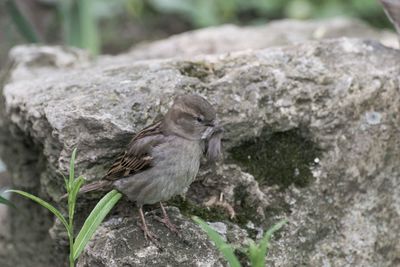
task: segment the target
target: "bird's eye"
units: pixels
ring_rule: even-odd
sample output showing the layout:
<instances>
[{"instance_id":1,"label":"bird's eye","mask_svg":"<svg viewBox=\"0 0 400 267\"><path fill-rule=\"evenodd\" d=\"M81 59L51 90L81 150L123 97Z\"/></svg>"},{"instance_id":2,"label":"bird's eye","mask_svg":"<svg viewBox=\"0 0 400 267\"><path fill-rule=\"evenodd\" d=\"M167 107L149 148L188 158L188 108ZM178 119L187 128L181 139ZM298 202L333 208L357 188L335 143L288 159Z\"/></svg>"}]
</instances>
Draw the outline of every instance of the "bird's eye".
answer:
<instances>
[{"instance_id":1,"label":"bird's eye","mask_svg":"<svg viewBox=\"0 0 400 267\"><path fill-rule=\"evenodd\" d=\"M202 121L203 123L203 118L199 117L196 117L196 120L201 123Z\"/></svg>"}]
</instances>

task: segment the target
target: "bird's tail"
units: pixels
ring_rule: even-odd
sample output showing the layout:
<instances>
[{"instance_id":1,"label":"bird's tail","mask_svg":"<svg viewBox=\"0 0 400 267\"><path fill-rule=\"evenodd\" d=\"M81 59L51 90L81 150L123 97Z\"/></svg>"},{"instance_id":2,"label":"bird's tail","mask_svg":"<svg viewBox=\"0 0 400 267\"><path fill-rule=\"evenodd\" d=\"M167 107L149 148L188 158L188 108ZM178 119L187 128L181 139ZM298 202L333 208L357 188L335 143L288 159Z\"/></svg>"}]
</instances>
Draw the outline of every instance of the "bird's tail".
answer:
<instances>
[{"instance_id":1,"label":"bird's tail","mask_svg":"<svg viewBox=\"0 0 400 267\"><path fill-rule=\"evenodd\" d=\"M82 194L94 191L100 191L98 192L104 191L108 191L112 189L112 181L106 180L99 180L101 181L96 181L86 185L83 185L80 189L78 194ZM68 197L68 194L66 194L62 196L61 199L64 199Z\"/></svg>"}]
</instances>

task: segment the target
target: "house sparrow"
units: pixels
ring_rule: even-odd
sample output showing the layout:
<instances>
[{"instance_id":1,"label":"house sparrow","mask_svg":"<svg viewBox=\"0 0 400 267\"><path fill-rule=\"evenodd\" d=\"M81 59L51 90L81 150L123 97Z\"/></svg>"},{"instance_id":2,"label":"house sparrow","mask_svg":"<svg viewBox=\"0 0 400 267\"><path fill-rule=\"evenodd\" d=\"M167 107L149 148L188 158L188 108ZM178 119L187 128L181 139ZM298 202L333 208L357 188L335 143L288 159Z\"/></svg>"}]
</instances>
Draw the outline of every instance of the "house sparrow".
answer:
<instances>
[{"instance_id":1,"label":"house sparrow","mask_svg":"<svg viewBox=\"0 0 400 267\"><path fill-rule=\"evenodd\" d=\"M116 189L137 205L142 223L141 227L146 239L150 238L154 243L156 237L147 227L142 208L143 204L153 204L159 202L163 213L162 222L172 231L177 232L176 228L170 221L162 202L178 194L184 194L197 175L202 155L206 154L212 162L217 159L221 152L221 140L223 129L216 122L216 112L210 103L202 97L197 95L185 95L176 97L172 106L163 118L137 133L130 142L125 151L114 163L102 180L83 186L80 192L87 192L97 190L107 190Z\"/></svg>"}]
</instances>

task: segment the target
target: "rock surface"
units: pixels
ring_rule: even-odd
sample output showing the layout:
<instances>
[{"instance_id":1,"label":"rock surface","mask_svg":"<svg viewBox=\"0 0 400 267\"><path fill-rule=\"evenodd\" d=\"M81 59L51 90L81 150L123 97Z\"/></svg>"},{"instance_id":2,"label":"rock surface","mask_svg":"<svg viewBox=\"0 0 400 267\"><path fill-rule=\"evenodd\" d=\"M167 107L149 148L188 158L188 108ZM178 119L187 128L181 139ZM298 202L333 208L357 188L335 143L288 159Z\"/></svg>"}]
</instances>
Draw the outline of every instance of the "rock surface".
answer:
<instances>
[{"instance_id":1,"label":"rock surface","mask_svg":"<svg viewBox=\"0 0 400 267\"><path fill-rule=\"evenodd\" d=\"M55 201L63 194L63 180L59 172L67 173L69 157L73 148L78 146L77 172L92 180L101 177L113 157L118 154L134 133L166 111L176 94L192 92L202 94L215 104L226 131L224 162L215 167L203 166L199 179L189 190L188 201L194 205L176 204L185 216L174 210L174 218L188 231L193 231L194 244L207 244L200 230L191 224L188 214L197 214L210 221L230 222L230 207L236 212L236 218L231 221L252 235L255 229L265 229L284 216L290 221L274 239L268 259L269 266L397 266L400 262L400 182L399 151L400 141L399 94L400 52L372 41L342 38L336 40L314 41L290 46L187 59L154 60L134 62L132 54L113 58L107 57L92 61L76 50L42 47L19 47L21 58L11 55L9 68L3 83L1 118L0 150L13 176L13 185ZM177 260L170 251L185 255L189 248L172 243L168 236L164 242L171 245L165 254L155 253L151 245L143 243L133 219L116 213L104 223L79 263L82 267L122 263L134 267L133 257L143 250L152 258L161 257L174 266ZM2 266L24 266L24 257L58 248L46 266L60 266L66 257L65 247L59 245L47 234L53 219L38 208L33 213L31 203L24 202L22 209L30 212L31 224L26 228L27 218L15 213L11 214L13 245L13 260L1 259ZM195 255L206 255L212 267L221 265L209 243ZM226 237L234 243L247 238L236 228L240 236ZM86 217L84 200L77 217ZM46 259L41 259L37 266L45 266ZM120 203L121 207L131 208L130 204ZM133 256L127 256L129 246ZM155 222L156 231L162 231ZM46 246L38 248L39 241ZM195 262L205 262L202 257ZM129 240L130 235L137 243Z\"/></svg>"},{"instance_id":2,"label":"rock surface","mask_svg":"<svg viewBox=\"0 0 400 267\"><path fill-rule=\"evenodd\" d=\"M201 54L216 54L251 49L260 49L270 47L288 45L299 43L310 40L317 40L344 37L371 39L377 40L390 47L399 47L397 37L393 32L377 30L358 20L346 18L334 18L334 19L302 21L289 19L276 21L260 26L251 26L241 27L233 25L226 25L207 28L185 33L174 35L169 38L147 44L140 44L132 48L129 54L130 57L136 59L149 59L179 57L188 57Z\"/></svg>"},{"instance_id":3,"label":"rock surface","mask_svg":"<svg viewBox=\"0 0 400 267\"><path fill-rule=\"evenodd\" d=\"M153 232L160 237L160 245L164 248L160 251L154 244L149 245L143 238L141 230L137 227L131 227L137 223L131 217L126 218L114 217L103 223L79 260L77 266L88 267L94 266L98 267L141 266L195 266L199 267L208 266L223 266L220 262L218 253L211 245L205 233L200 232L198 228L194 223L189 221L180 214L178 209L168 209L169 214L173 219L173 221L181 230L179 238L156 220L152 219L148 221L150 227L157 229ZM115 241L119 239L117 247Z\"/></svg>"}]
</instances>

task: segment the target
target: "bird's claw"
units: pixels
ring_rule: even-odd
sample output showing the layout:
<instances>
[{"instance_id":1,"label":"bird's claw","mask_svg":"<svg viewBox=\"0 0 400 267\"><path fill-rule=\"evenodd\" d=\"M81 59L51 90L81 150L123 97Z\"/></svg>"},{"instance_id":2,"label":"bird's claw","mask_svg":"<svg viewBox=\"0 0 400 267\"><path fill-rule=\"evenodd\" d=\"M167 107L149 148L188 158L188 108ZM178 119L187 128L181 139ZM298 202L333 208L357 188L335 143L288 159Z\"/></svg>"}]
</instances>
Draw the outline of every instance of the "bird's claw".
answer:
<instances>
[{"instance_id":1,"label":"bird's claw","mask_svg":"<svg viewBox=\"0 0 400 267\"><path fill-rule=\"evenodd\" d=\"M179 227L173 223L172 223L168 217L161 218L157 216L155 216L155 219L160 222L164 224L170 231L180 236Z\"/></svg>"},{"instance_id":2,"label":"bird's claw","mask_svg":"<svg viewBox=\"0 0 400 267\"><path fill-rule=\"evenodd\" d=\"M138 223L139 226L143 232L144 236L146 240L147 241L151 241L156 247L160 248L161 246L159 242L159 237L151 231L147 228L149 227L142 225L144 224Z\"/></svg>"}]
</instances>

